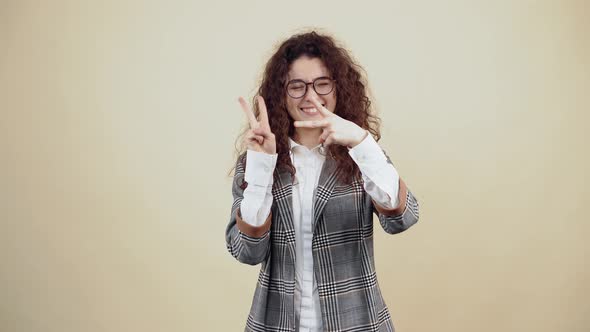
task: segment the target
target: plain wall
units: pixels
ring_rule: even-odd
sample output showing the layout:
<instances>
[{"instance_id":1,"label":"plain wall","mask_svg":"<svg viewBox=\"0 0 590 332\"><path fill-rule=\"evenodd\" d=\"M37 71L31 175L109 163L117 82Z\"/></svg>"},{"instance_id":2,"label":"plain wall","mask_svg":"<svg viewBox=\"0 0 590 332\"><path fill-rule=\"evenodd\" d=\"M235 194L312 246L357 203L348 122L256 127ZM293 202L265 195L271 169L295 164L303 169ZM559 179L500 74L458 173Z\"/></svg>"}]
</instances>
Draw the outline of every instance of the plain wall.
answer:
<instances>
[{"instance_id":1,"label":"plain wall","mask_svg":"<svg viewBox=\"0 0 590 332\"><path fill-rule=\"evenodd\" d=\"M0 330L9 332L122 331L243 331L260 267L240 264L226 251L224 237L232 203L230 169L235 164L234 141L246 122L236 100L239 95L252 99L264 64L278 43L292 34L310 26L335 35L367 71L375 108L383 120L381 144L421 204L421 221L405 233L389 236L375 223L376 260L379 282L398 331L587 331L590 323L589 213L590 194L588 145L590 116L590 7L587 1L391 1L376 2L304 1L199 2L195 1L14 1L0 1Z\"/></svg>"}]
</instances>

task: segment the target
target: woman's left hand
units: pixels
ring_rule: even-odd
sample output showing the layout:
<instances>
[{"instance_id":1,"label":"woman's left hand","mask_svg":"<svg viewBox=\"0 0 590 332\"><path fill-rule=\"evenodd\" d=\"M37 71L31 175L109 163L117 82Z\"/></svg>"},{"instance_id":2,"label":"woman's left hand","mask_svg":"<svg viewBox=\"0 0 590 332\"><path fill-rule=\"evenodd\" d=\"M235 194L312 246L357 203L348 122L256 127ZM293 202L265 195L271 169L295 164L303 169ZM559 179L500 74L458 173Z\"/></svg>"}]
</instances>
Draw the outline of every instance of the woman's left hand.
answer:
<instances>
[{"instance_id":1,"label":"woman's left hand","mask_svg":"<svg viewBox=\"0 0 590 332\"><path fill-rule=\"evenodd\" d=\"M346 146L351 148L361 143L368 134L368 132L353 122L346 120L331 112L323 106L314 96L310 99L323 118L322 120L308 121L294 121L294 127L311 128L322 128L323 131L320 137L320 142L325 148L331 144L337 144Z\"/></svg>"}]
</instances>

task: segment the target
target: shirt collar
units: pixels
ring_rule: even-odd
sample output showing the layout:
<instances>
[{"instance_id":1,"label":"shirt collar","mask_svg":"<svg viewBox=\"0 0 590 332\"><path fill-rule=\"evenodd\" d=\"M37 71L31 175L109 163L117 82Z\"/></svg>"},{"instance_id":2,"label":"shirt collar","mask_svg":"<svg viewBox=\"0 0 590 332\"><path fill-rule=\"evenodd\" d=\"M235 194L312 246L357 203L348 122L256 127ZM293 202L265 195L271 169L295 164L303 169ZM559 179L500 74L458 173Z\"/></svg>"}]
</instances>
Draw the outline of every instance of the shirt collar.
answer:
<instances>
[{"instance_id":1,"label":"shirt collar","mask_svg":"<svg viewBox=\"0 0 590 332\"><path fill-rule=\"evenodd\" d=\"M304 147L304 146L296 142L290 137L289 138L289 144L290 150L293 154L295 148L298 147ZM313 151L317 150L321 153L325 153L325 149L322 144L318 144L318 145L311 149L311 151Z\"/></svg>"}]
</instances>

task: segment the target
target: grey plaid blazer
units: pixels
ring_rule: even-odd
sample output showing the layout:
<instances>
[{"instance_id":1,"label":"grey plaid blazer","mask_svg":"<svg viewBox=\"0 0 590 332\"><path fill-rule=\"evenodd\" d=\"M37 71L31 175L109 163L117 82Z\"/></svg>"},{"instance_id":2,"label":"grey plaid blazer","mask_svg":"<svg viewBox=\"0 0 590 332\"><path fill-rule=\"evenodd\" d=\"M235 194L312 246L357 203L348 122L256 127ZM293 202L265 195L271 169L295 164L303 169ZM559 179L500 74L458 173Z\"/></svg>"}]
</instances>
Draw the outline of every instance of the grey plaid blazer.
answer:
<instances>
[{"instance_id":1,"label":"grey plaid blazer","mask_svg":"<svg viewBox=\"0 0 590 332\"><path fill-rule=\"evenodd\" d=\"M375 271L373 244L373 212L377 215L383 229L390 234L402 232L417 222L419 217L418 202L400 178L400 206L395 209L385 209L378 206L364 190L362 178L347 184L337 180L338 170L333 159L327 156L314 195L312 226L314 230L312 245L315 277L317 282L324 331L384 331L394 332L394 328L388 309L381 294ZM240 262L253 265L262 263L250 312L247 319L245 331L296 331L294 303L295 277L295 238L292 211L292 181L290 173L275 171L272 192L274 198L270 214L264 225L255 228L241 220L239 209L247 183L244 182L245 160L242 155L238 160L232 186L233 200L230 220L225 234L228 251Z\"/></svg>"}]
</instances>

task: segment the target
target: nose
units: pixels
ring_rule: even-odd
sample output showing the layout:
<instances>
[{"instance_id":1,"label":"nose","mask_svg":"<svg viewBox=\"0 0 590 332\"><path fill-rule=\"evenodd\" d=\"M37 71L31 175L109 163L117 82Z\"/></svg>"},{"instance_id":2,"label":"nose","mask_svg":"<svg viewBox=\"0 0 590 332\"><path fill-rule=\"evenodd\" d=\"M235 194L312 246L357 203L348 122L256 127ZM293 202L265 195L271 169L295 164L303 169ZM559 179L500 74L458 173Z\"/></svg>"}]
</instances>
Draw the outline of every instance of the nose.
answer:
<instances>
[{"instance_id":1,"label":"nose","mask_svg":"<svg viewBox=\"0 0 590 332\"><path fill-rule=\"evenodd\" d=\"M305 95L303 97L304 100L308 102L312 102L311 101L314 96L318 100L320 96L317 94L313 86L314 85L308 85L307 88Z\"/></svg>"}]
</instances>

